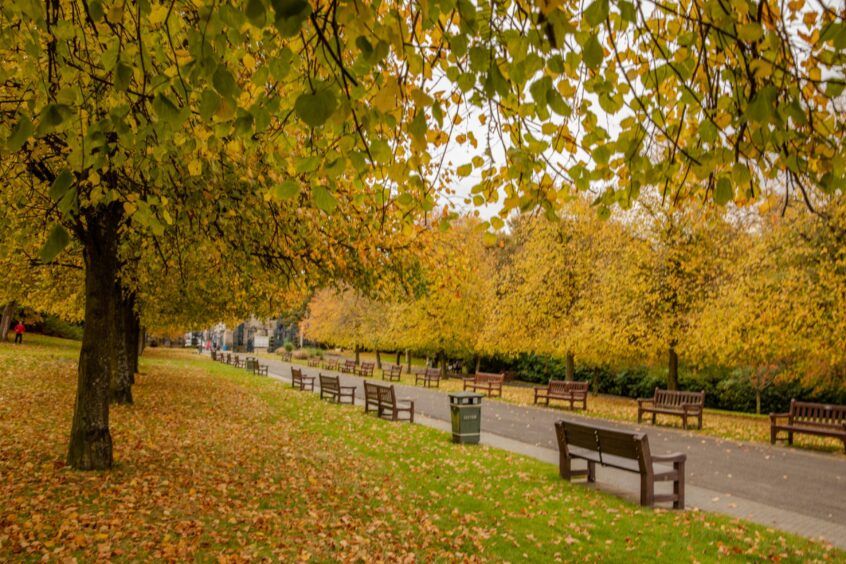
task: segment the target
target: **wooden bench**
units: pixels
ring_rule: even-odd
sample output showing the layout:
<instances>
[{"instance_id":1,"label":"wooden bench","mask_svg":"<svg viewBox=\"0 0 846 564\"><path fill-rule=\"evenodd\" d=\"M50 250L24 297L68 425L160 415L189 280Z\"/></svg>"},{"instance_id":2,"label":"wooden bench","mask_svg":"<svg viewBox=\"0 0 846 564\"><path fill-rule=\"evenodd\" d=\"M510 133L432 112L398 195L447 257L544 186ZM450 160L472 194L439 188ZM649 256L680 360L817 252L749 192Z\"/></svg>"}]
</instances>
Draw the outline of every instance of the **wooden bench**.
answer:
<instances>
[{"instance_id":1,"label":"wooden bench","mask_svg":"<svg viewBox=\"0 0 846 564\"><path fill-rule=\"evenodd\" d=\"M312 367L319 368L321 364L321 360L318 358L312 358L307 361L307 366Z\"/></svg>"},{"instance_id":2,"label":"wooden bench","mask_svg":"<svg viewBox=\"0 0 846 564\"><path fill-rule=\"evenodd\" d=\"M261 365L256 358L253 364L253 374L261 376L269 376L269 369L268 365Z\"/></svg>"},{"instance_id":3,"label":"wooden bench","mask_svg":"<svg viewBox=\"0 0 846 564\"><path fill-rule=\"evenodd\" d=\"M402 365L391 365L388 369L383 369L382 378L383 380L394 381L401 381Z\"/></svg>"},{"instance_id":4,"label":"wooden bench","mask_svg":"<svg viewBox=\"0 0 846 564\"><path fill-rule=\"evenodd\" d=\"M698 418L698 428L702 429L702 420L704 405L704 392L695 392L664 390L656 388L654 398L638 398L638 424L642 421L643 414L651 413L652 424L656 424L656 414L662 414L678 416L682 418L683 429L687 429L687 418Z\"/></svg>"},{"instance_id":5,"label":"wooden bench","mask_svg":"<svg viewBox=\"0 0 846 564\"><path fill-rule=\"evenodd\" d=\"M846 406L825 404L799 401L792 399L788 413L770 413L771 431L771 444L776 443L778 432L786 431L788 444L793 445L793 433L807 434L842 439L844 446L844 452L846 452Z\"/></svg>"},{"instance_id":6,"label":"wooden bench","mask_svg":"<svg viewBox=\"0 0 846 564\"><path fill-rule=\"evenodd\" d=\"M340 367L339 359L327 359L322 362L322 368L326 370L339 371Z\"/></svg>"},{"instance_id":7,"label":"wooden bench","mask_svg":"<svg viewBox=\"0 0 846 564\"><path fill-rule=\"evenodd\" d=\"M349 399L349 404L354 404L355 400L355 394L356 386L341 386L339 376L326 375L319 373L320 389L320 399L328 397L336 403L343 403L345 398Z\"/></svg>"},{"instance_id":8,"label":"wooden bench","mask_svg":"<svg viewBox=\"0 0 846 564\"><path fill-rule=\"evenodd\" d=\"M244 362L240 361L239 355L235 354L233 358L232 365L238 368L240 368L244 366Z\"/></svg>"},{"instance_id":9,"label":"wooden bench","mask_svg":"<svg viewBox=\"0 0 846 564\"><path fill-rule=\"evenodd\" d=\"M359 367L355 369L355 374L362 377L368 377L372 378L375 366L375 362L362 362Z\"/></svg>"},{"instance_id":10,"label":"wooden bench","mask_svg":"<svg viewBox=\"0 0 846 564\"><path fill-rule=\"evenodd\" d=\"M409 422L413 423L414 419L414 402L410 399L398 399L395 393L395 389L393 385L384 385L365 381L364 380L365 398L365 415L372 410L376 412L379 418L387 418L393 421L399 421L399 413L407 413Z\"/></svg>"},{"instance_id":11,"label":"wooden bench","mask_svg":"<svg viewBox=\"0 0 846 564\"><path fill-rule=\"evenodd\" d=\"M504 374L501 373L497 374L492 373L478 372L473 377L464 379L463 389L467 392L468 388L480 393L484 393L489 397L502 397L502 387L504 380Z\"/></svg>"},{"instance_id":12,"label":"wooden bench","mask_svg":"<svg viewBox=\"0 0 846 564\"><path fill-rule=\"evenodd\" d=\"M581 409L586 409L586 404L589 388L589 382L582 382L559 380L549 380L547 387L534 387L534 403L537 404L541 400L545 401L545 405L549 406L550 400L555 399L569 401L569 405L570 409L574 409L574 403L581 402Z\"/></svg>"},{"instance_id":13,"label":"wooden bench","mask_svg":"<svg viewBox=\"0 0 846 564\"><path fill-rule=\"evenodd\" d=\"M356 372L357 365L356 361L352 360L345 360L343 366L341 366L340 371L343 373L355 374Z\"/></svg>"},{"instance_id":14,"label":"wooden bench","mask_svg":"<svg viewBox=\"0 0 846 564\"><path fill-rule=\"evenodd\" d=\"M434 368L427 368L423 371L415 372L415 386L422 382L423 387L439 387L441 376L440 369Z\"/></svg>"},{"instance_id":15,"label":"wooden bench","mask_svg":"<svg viewBox=\"0 0 846 564\"><path fill-rule=\"evenodd\" d=\"M315 377L302 374L302 370L297 368L291 367L292 381L292 386L294 389L298 389L302 391L314 391Z\"/></svg>"},{"instance_id":16,"label":"wooden bench","mask_svg":"<svg viewBox=\"0 0 846 564\"><path fill-rule=\"evenodd\" d=\"M576 477L586 476L588 482L595 482L595 465L598 464L640 474L640 505L651 507L657 502L672 502L675 509L684 509L684 470L686 455L682 453L659 455L651 455L647 435L643 433L623 431L591 424L585 424L561 420L555 423L560 454L559 469L561 477L569 481ZM673 485L673 494L656 494L654 490L655 482L671 481ZM586 470L574 470L572 462L577 459L584 460L587 464ZM665 465L671 463L672 467Z\"/></svg>"}]
</instances>

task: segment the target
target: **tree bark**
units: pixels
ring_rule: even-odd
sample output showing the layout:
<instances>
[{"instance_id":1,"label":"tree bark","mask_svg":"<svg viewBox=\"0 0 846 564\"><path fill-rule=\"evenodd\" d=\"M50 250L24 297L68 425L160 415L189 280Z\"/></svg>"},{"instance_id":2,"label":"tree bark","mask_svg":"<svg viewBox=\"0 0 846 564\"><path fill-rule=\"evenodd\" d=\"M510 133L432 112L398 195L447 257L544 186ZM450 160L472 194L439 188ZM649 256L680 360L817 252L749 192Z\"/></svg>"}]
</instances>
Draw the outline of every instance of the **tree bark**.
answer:
<instances>
[{"instance_id":1,"label":"tree bark","mask_svg":"<svg viewBox=\"0 0 846 564\"><path fill-rule=\"evenodd\" d=\"M15 306L15 302L10 300L4 307L2 315L0 319L0 342L5 342L9 331Z\"/></svg>"},{"instance_id":2,"label":"tree bark","mask_svg":"<svg viewBox=\"0 0 846 564\"><path fill-rule=\"evenodd\" d=\"M410 373L411 371L411 354L409 349L406 349L405 353L407 368L407 372Z\"/></svg>"},{"instance_id":3,"label":"tree bark","mask_svg":"<svg viewBox=\"0 0 846 564\"><path fill-rule=\"evenodd\" d=\"M137 363L137 338L134 333L135 317L135 297L133 293L123 294L119 284L116 291L119 297L116 307L115 323L116 369L111 373L110 384L110 401L114 404L129 404L133 403L131 386L134 380L135 367Z\"/></svg>"},{"instance_id":4,"label":"tree bark","mask_svg":"<svg viewBox=\"0 0 846 564\"><path fill-rule=\"evenodd\" d=\"M474 374L479 372L480 370L481 357L477 355L476 358L475 366L475 370Z\"/></svg>"},{"instance_id":5,"label":"tree bark","mask_svg":"<svg viewBox=\"0 0 846 564\"><path fill-rule=\"evenodd\" d=\"M566 378L569 382L574 380L574 353L568 352L566 356L565 362L566 366Z\"/></svg>"},{"instance_id":6,"label":"tree bark","mask_svg":"<svg viewBox=\"0 0 846 564\"><path fill-rule=\"evenodd\" d=\"M359 364L360 360L360 349L357 345L354 350L355 354L355 363L358 364Z\"/></svg>"},{"instance_id":7,"label":"tree bark","mask_svg":"<svg viewBox=\"0 0 846 564\"><path fill-rule=\"evenodd\" d=\"M87 229L83 239L85 271L85 321L82 344L79 358L77 391L67 459L69 466L82 470L105 470L112 466L112 441L109 429L109 397L111 372L114 367L114 353L115 305L120 297L116 281L119 272L118 233L121 217L119 204L114 204L87 215Z\"/></svg>"},{"instance_id":8,"label":"tree bark","mask_svg":"<svg viewBox=\"0 0 846 564\"><path fill-rule=\"evenodd\" d=\"M669 349L668 384L668 390L677 390L679 385L678 374L678 356L674 348L672 344Z\"/></svg>"},{"instance_id":9,"label":"tree bark","mask_svg":"<svg viewBox=\"0 0 846 564\"><path fill-rule=\"evenodd\" d=\"M380 351L378 349L375 351L376 357L376 366L379 370L380 369L382 368L381 357Z\"/></svg>"},{"instance_id":10,"label":"tree bark","mask_svg":"<svg viewBox=\"0 0 846 564\"><path fill-rule=\"evenodd\" d=\"M439 364L440 371L440 375L442 379L446 379L447 375L447 362L445 353L442 349L438 355L440 359Z\"/></svg>"},{"instance_id":11,"label":"tree bark","mask_svg":"<svg viewBox=\"0 0 846 564\"><path fill-rule=\"evenodd\" d=\"M400 350L399 349L396 353L396 365L401 365L402 361L402 351Z\"/></svg>"}]
</instances>

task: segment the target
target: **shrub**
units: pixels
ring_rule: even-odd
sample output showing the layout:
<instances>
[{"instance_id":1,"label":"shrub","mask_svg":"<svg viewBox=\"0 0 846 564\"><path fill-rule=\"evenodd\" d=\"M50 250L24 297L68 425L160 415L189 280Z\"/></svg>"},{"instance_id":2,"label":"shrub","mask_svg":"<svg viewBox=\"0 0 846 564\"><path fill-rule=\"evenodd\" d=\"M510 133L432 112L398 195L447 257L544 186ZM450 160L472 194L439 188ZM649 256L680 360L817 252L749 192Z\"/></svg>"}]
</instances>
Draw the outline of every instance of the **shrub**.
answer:
<instances>
[{"instance_id":1,"label":"shrub","mask_svg":"<svg viewBox=\"0 0 846 564\"><path fill-rule=\"evenodd\" d=\"M36 328L42 333L46 335L81 341L83 336L83 327L79 324L72 324L54 316L46 316L42 322L36 325Z\"/></svg>"},{"instance_id":2,"label":"shrub","mask_svg":"<svg viewBox=\"0 0 846 564\"><path fill-rule=\"evenodd\" d=\"M310 355L308 351L304 349L298 349L292 353L292 358L297 359L303 360L308 359Z\"/></svg>"},{"instance_id":3,"label":"shrub","mask_svg":"<svg viewBox=\"0 0 846 564\"><path fill-rule=\"evenodd\" d=\"M285 341L284 345L283 345L286 352L291 352L294 350L294 346L293 342L289 341Z\"/></svg>"}]
</instances>

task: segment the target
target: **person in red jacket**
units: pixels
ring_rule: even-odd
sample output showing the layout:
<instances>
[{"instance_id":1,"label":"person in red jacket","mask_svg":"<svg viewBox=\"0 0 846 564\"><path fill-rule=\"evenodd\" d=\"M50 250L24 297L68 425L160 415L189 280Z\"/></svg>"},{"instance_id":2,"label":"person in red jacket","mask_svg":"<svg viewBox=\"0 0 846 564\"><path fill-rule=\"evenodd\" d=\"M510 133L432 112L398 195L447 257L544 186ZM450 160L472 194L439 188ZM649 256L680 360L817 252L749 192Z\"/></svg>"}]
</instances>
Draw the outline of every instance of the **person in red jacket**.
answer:
<instances>
[{"instance_id":1,"label":"person in red jacket","mask_svg":"<svg viewBox=\"0 0 846 564\"><path fill-rule=\"evenodd\" d=\"M22 343L23 334L25 331L25 327L22 322L18 322L18 323L15 327L15 344Z\"/></svg>"}]
</instances>

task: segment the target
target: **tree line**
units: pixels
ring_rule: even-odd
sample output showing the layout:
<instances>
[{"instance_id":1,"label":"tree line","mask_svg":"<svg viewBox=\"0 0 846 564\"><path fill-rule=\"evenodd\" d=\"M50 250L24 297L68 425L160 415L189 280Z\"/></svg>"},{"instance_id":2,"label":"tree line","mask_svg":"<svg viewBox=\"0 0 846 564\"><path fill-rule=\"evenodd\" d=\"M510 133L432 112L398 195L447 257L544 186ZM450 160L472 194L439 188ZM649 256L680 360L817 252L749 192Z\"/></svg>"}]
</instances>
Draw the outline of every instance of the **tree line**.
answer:
<instances>
[{"instance_id":1,"label":"tree line","mask_svg":"<svg viewBox=\"0 0 846 564\"><path fill-rule=\"evenodd\" d=\"M434 358L462 359L472 369L482 356L536 353L564 359L567 377L573 379L576 363L598 365L665 364L669 389L679 387L679 360L692 369L716 366L741 370L757 393L759 411L761 392L778 379L797 380L810 387L843 387L846 355L841 345L846 332L846 252L841 243L846 235L846 201L839 197L818 202L819 214L809 214L797 201L784 210L773 195L757 206L724 208L690 202L676 208L662 204L658 197L644 198L630 210L604 220L580 197L569 202L556 217L529 213L512 218L507 231L487 244L479 221L469 218L448 232L430 231L422 243L419 280L416 288L369 295L347 288L321 290L311 300L304 326L308 339L351 349L414 350Z\"/></svg>"}]
</instances>

